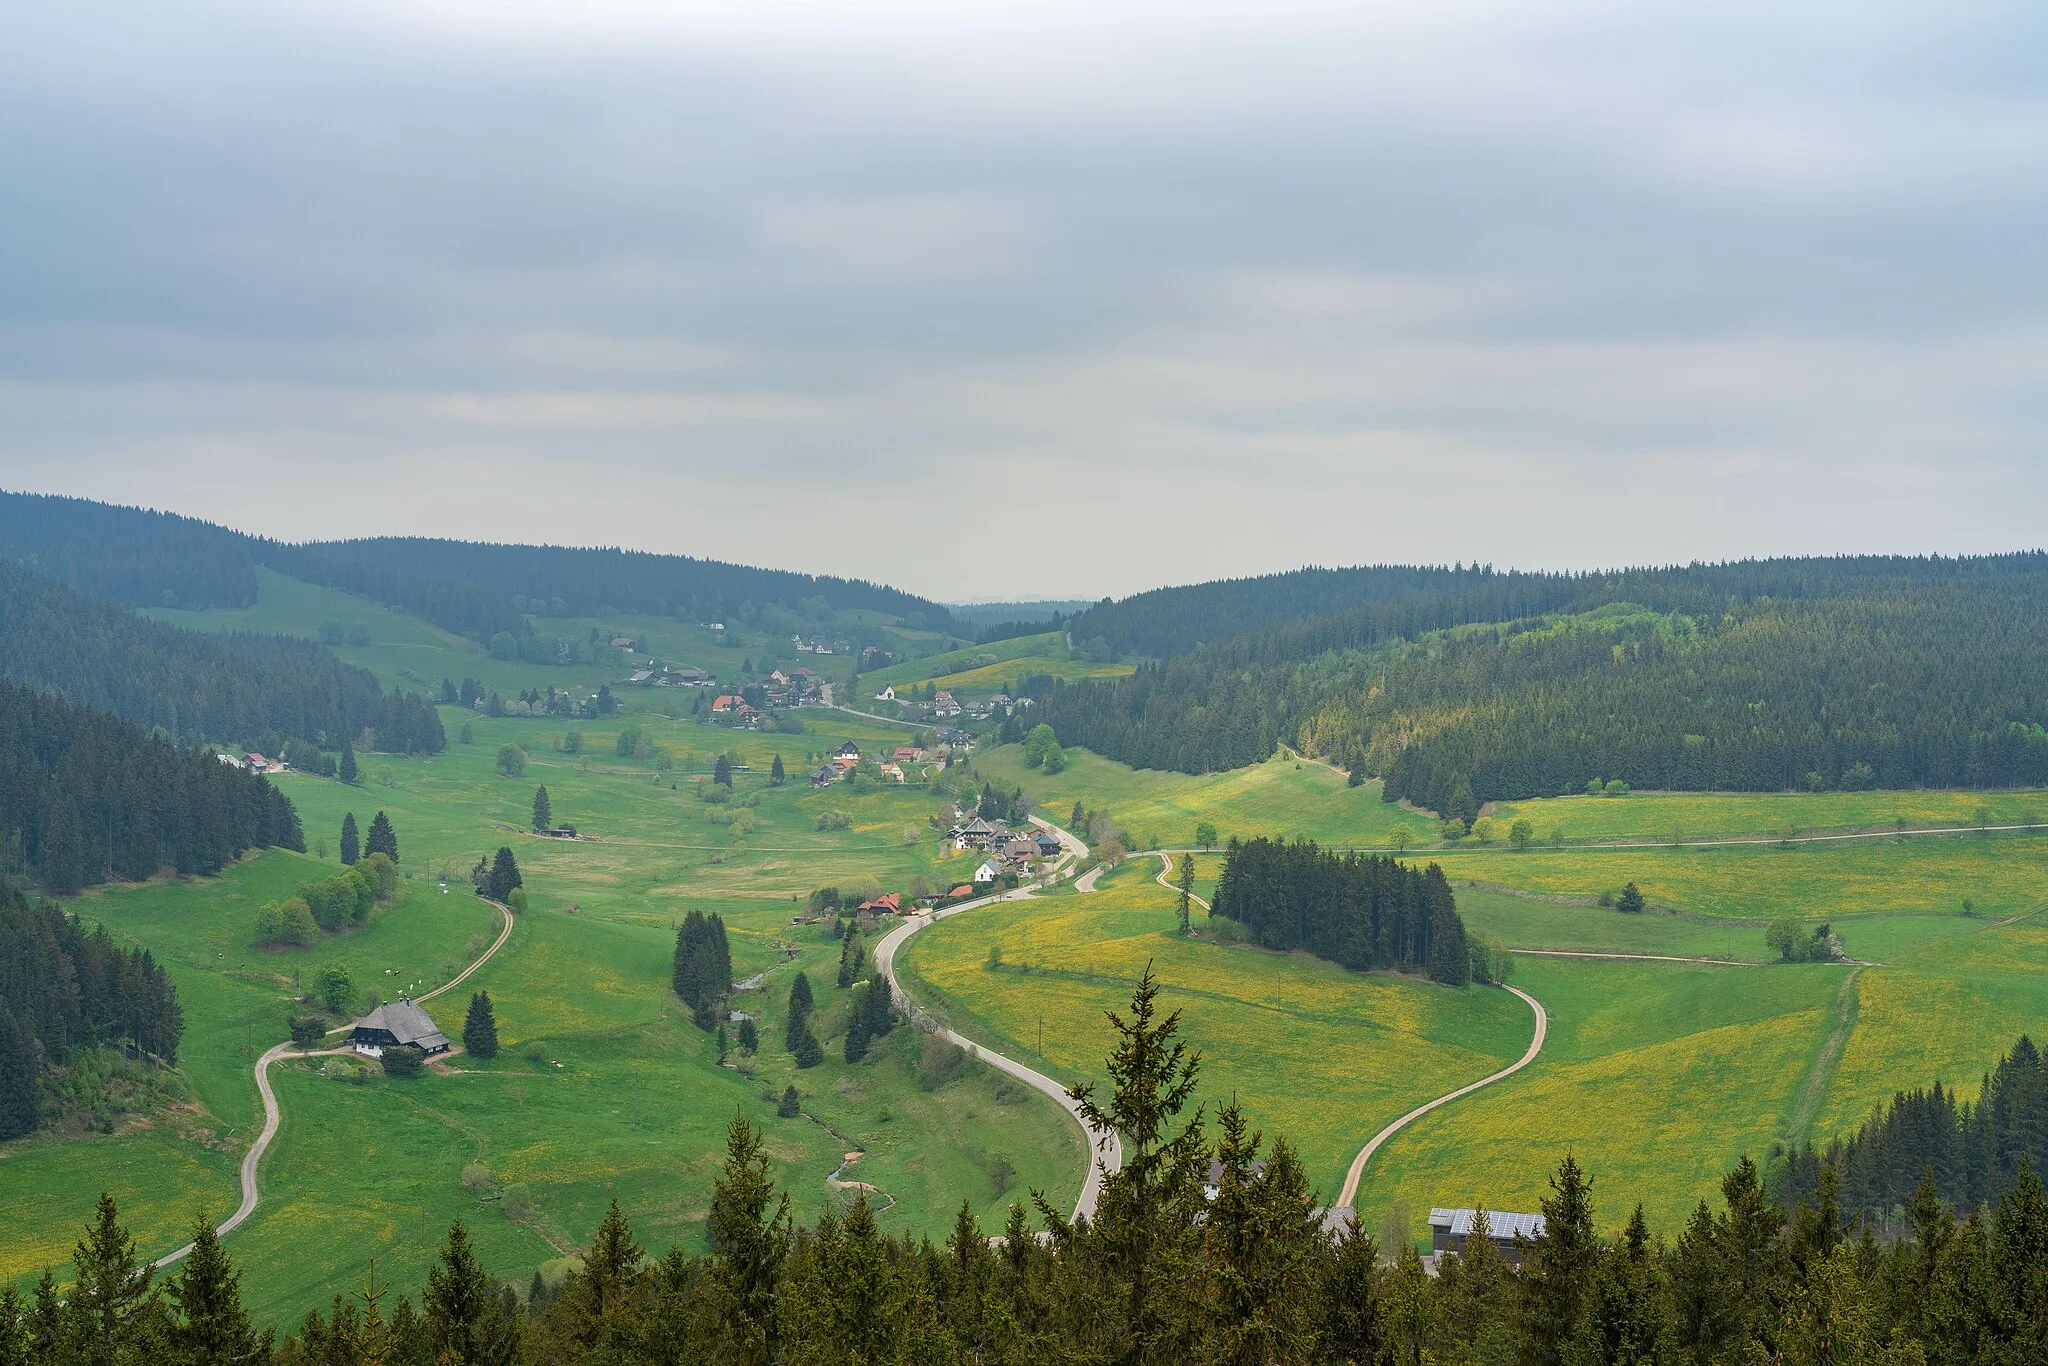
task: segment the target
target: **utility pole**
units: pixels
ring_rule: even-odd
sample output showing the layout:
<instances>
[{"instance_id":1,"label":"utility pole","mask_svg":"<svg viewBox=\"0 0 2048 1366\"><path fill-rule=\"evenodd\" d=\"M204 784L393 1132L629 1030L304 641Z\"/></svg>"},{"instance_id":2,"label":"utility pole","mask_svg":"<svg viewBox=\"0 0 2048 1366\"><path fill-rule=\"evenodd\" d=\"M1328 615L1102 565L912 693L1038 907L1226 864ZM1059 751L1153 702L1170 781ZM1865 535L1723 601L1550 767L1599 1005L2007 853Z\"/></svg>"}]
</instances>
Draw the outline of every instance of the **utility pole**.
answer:
<instances>
[{"instance_id":1,"label":"utility pole","mask_svg":"<svg viewBox=\"0 0 2048 1366\"><path fill-rule=\"evenodd\" d=\"M1043 1056L1043 1017L1041 1013L1038 1018L1037 1056L1042 1060Z\"/></svg>"},{"instance_id":2,"label":"utility pole","mask_svg":"<svg viewBox=\"0 0 2048 1366\"><path fill-rule=\"evenodd\" d=\"M636 1067L633 1076L633 1093L632 1128L637 1131L638 1127L638 1105L637 1100L639 1075Z\"/></svg>"}]
</instances>

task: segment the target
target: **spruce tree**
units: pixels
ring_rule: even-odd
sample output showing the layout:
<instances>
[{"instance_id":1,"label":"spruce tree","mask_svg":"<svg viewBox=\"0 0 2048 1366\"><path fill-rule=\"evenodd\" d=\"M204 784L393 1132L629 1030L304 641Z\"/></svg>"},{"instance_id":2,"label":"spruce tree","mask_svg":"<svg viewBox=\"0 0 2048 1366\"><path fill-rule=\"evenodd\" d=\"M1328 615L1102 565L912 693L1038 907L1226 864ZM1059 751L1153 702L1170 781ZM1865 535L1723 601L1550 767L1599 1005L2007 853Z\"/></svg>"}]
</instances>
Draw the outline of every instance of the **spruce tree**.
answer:
<instances>
[{"instance_id":1,"label":"spruce tree","mask_svg":"<svg viewBox=\"0 0 2048 1366\"><path fill-rule=\"evenodd\" d=\"M1191 854L1183 854L1179 870L1177 913L1179 931L1184 934L1190 933L1190 913L1193 883L1195 878L1195 867Z\"/></svg>"},{"instance_id":2,"label":"spruce tree","mask_svg":"<svg viewBox=\"0 0 2048 1366\"><path fill-rule=\"evenodd\" d=\"M507 1339L510 1325L500 1323L500 1305L490 1277L476 1257L464 1223L459 1218L452 1223L438 1261L430 1270L422 1306L426 1335L437 1360L471 1363L494 1363L510 1360Z\"/></svg>"},{"instance_id":3,"label":"spruce tree","mask_svg":"<svg viewBox=\"0 0 2048 1366\"><path fill-rule=\"evenodd\" d=\"M367 836L363 842L362 851L364 855L382 853L389 857L395 865L399 860L398 846L393 825L384 811L379 810L373 818Z\"/></svg>"},{"instance_id":4,"label":"spruce tree","mask_svg":"<svg viewBox=\"0 0 2048 1366\"><path fill-rule=\"evenodd\" d=\"M552 828L551 806L548 792L545 785L538 786L533 799L532 814L532 827L536 832Z\"/></svg>"},{"instance_id":5,"label":"spruce tree","mask_svg":"<svg viewBox=\"0 0 2048 1366\"><path fill-rule=\"evenodd\" d=\"M771 785L779 787L785 783L786 772L782 756L778 753L773 756L770 777Z\"/></svg>"},{"instance_id":6,"label":"spruce tree","mask_svg":"<svg viewBox=\"0 0 2048 1366\"><path fill-rule=\"evenodd\" d=\"M706 1232L715 1259L709 1272L720 1293L712 1299L717 1335L725 1348L725 1360L757 1366L781 1359L777 1338L777 1301L792 1237L789 1196L776 1193L760 1135L737 1110L728 1128L725 1163L714 1187ZM800 1100L792 1084L783 1093L777 1113L786 1118L799 1114Z\"/></svg>"},{"instance_id":7,"label":"spruce tree","mask_svg":"<svg viewBox=\"0 0 2048 1366\"><path fill-rule=\"evenodd\" d=\"M1617 909L1622 913L1639 914L1645 910L1645 898L1635 883L1631 881L1625 885L1616 902Z\"/></svg>"},{"instance_id":8,"label":"spruce tree","mask_svg":"<svg viewBox=\"0 0 2048 1366\"><path fill-rule=\"evenodd\" d=\"M634 1240L630 1224L614 1198L593 1236L579 1274L569 1279L556 1319L568 1336L591 1360L616 1360L626 1356L636 1344L633 1315L646 1275L643 1250Z\"/></svg>"},{"instance_id":9,"label":"spruce tree","mask_svg":"<svg viewBox=\"0 0 2048 1366\"><path fill-rule=\"evenodd\" d=\"M360 855L360 838L357 824L352 812L346 812L340 833L339 848L341 862L345 865L352 865L357 862Z\"/></svg>"},{"instance_id":10,"label":"spruce tree","mask_svg":"<svg viewBox=\"0 0 2048 1366\"><path fill-rule=\"evenodd\" d=\"M214 1363L251 1361L259 1357L259 1341L239 1296L239 1275L222 1248L214 1224L202 1214L195 1230L192 1249L169 1288L169 1296L178 1311L168 1333L175 1359L186 1366L210 1366Z\"/></svg>"},{"instance_id":11,"label":"spruce tree","mask_svg":"<svg viewBox=\"0 0 2048 1366\"><path fill-rule=\"evenodd\" d=\"M102 1192L94 1221L74 1253L76 1280L62 1309L66 1327L84 1362L119 1362L135 1349L135 1331L151 1296L154 1266L138 1258L133 1238L120 1226L114 1197Z\"/></svg>"},{"instance_id":12,"label":"spruce tree","mask_svg":"<svg viewBox=\"0 0 2048 1366\"><path fill-rule=\"evenodd\" d=\"M750 1056L757 1052L759 1044L758 1028L752 1017L740 1021L738 1032L738 1043L743 1053Z\"/></svg>"},{"instance_id":13,"label":"spruce tree","mask_svg":"<svg viewBox=\"0 0 2048 1366\"><path fill-rule=\"evenodd\" d=\"M837 981L840 988L848 988L859 979L864 959L864 948L858 933L849 931L842 937L842 948Z\"/></svg>"},{"instance_id":14,"label":"spruce tree","mask_svg":"<svg viewBox=\"0 0 2048 1366\"><path fill-rule=\"evenodd\" d=\"M501 846L495 856L488 875L485 890L486 899L503 903L512 890L523 885L523 880L510 847Z\"/></svg>"},{"instance_id":15,"label":"spruce tree","mask_svg":"<svg viewBox=\"0 0 2048 1366\"><path fill-rule=\"evenodd\" d=\"M725 754L720 754L715 761L713 776L713 782L729 789L733 786L733 773L731 761Z\"/></svg>"},{"instance_id":16,"label":"spruce tree","mask_svg":"<svg viewBox=\"0 0 2048 1366\"><path fill-rule=\"evenodd\" d=\"M463 1030L464 1050L477 1058L488 1060L495 1057L500 1049L492 1002L486 992L480 991L473 994L468 1007Z\"/></svg>"},{"instance_id":17,"label":"spruce tree","mask_svg":"<svg viewBox=\"0 0 2048 1366\"><path fill-rule=\"evenodd\" d=\"M339 764L338 773L339 780L345 785L357 785L359 777L357 760L351 743L345 741Z\"/></svg>"},{"instance_id":18,"label":"spruce tree","mask_svg":"<svg viewBox=\"0 0 2048 1366\"><path fill-rule=\"evenodd\" d=\"M791 1049L792 1055L797 1067L804 1070L821 1064L824 1057L822 1048L806 1018L798 1027Z\"/></svg>"},{"instance_id":19,"label":"spruce tree","mask_svg":"<svg viewBox=\"0 0 2048 1366\"><path fill-rule=\"evenodd\" d=\"M1535 1241L1525 1262L1522 1332L1523 1359L1530 1366L1560 1366L1577 1327L1583 1302L1599 1255L1599 1246L1593 1230L1591 1183L1569 1152L1550 1181L1552 1194L1541 1199L1545 1230Z\"/></svg>"},{"instance_id":20,"label":"spruce tree","mask_svg":"<svg viewBox=\"0 0 2048 1366\"><path fill-rule=\"evenodd\" d=\"M4 999L0 999L0 1141L21 1137L35 1130L40 1120L40 1047L29 1027L14 1015Z\"/></svg>"}]
</instances>

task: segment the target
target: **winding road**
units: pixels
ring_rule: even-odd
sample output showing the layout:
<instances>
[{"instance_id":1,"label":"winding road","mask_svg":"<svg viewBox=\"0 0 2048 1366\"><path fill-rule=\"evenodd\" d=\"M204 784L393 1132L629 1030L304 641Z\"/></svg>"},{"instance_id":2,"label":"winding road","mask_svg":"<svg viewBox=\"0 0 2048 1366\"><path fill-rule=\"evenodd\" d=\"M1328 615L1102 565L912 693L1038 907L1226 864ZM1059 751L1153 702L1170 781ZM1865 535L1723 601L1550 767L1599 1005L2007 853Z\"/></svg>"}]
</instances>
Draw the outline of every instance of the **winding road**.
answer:
<instances>
[{"instance_id":1,"label":"winding road","mask_svg":"<svg viewBox=\"0 0 2048 1366\"><path fill-rule=\"evenodd\" d=\"M270 1065L296 1048L288 1042L273 1046L258 1058L252 1070L265 1112L264 1125L240 1165L241 1203L237 1210L217 1226L216 1233L224 1237L245 1222L257 1208L260 1197L257 1179L259 1164L281 1125L281 1112L268 1076ZM411 999L421 1003L455 988L485 965L508 940L515 920L509 908L502 903L490 902L504 918L501 930L489 947L471 964L445 984ZM191 1252L194 1244L188 1243L152 1263L158 1269L179 1261ZM307 1051L302 1056L328 1055L347 1051L342 1049ZM331 1034L346 1032L347 1025L327 1032Z\"/></svg>"},{"instance_id":2,"label":"winding road","mask_svg":"<svg viewBox=\"0 0 2048 1366\"><path fill-rule=\"evenodd\" d=\"M1122 1167L1121 1138L1113 1132L1097 1140L1065 1086L1017 1061L929 1021L935 1035L959 1047L1054 1100L1079 1124L1093 1151L1089 1167L1073 1215L1094 1217L1104 1177ZM898 982L892 963L897 949L929 924L969 910L1031 897L1033 888L1020 888L972 900L905 921L876 944L873 958L879 975L890 984L894 998L914 1020L920 1011ZM1062 865L1086 855L1086 846L1069 833L1035 816L1031 822L1055 835L1063 845ZM1091 891L1095 869L1076 882L1077 892Z\"/></svg>"},{"instance_id":3,"label":"winding road","mask_svg":"<svg viewBox=\"0 0 2048 1366\"><path fill-rule=\"evenodd\" d=\"M1498 984L1530 1005L1535 1017L1534 1036L1525 1054L1513 1064L1495 1073L1426 1102L1386 1126L1365 1145L1354 1159L1335 1203L1339 1207L1352 1207L1363 1175L1370 1160L1387 1141L1412 1122L1440 1107L1522 1070L1538 1056L1547 1032L1547 1014L1543 1006L1531 995L1512 985Z\"/></svg>"}]
</instances>

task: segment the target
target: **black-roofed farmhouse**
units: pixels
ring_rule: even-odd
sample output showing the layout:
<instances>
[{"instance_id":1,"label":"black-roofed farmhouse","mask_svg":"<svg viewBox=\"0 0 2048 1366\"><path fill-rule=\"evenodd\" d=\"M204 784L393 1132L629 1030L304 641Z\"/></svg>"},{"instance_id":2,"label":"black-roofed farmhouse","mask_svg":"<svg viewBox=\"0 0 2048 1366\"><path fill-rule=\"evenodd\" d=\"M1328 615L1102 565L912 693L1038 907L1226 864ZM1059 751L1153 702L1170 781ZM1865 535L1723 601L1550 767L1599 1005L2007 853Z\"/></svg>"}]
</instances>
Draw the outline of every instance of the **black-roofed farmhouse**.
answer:
<instances>
[{"instance_id":1,"label":"black-roofed farmhouse","mask_svg":"<svg viewBox=\"0 0 2048 1366\"><path fill-rule=\"evenodd\" d=\"M384 1049L399 1046L411 1047L428 1056L448 1051L450 1043L423 1009L411 1001L401 1000L382 1004L354 1024L350 1042L356 1051L380 1058Z\"/></svg>"}]
</instances>

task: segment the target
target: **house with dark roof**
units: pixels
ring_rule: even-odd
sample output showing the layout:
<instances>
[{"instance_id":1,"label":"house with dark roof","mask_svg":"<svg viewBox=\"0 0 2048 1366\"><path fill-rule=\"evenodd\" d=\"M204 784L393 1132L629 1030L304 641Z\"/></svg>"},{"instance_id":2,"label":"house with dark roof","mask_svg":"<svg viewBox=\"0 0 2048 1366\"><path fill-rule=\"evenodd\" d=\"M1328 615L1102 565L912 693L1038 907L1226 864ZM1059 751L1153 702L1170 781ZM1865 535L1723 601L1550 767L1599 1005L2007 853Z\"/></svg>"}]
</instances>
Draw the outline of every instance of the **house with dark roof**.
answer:
<instances>
[{"instance_id":1,"label":"house with dark roof","mask_svg":"<svg viewBox=\"0 0 2048 1366\"><path fill-rule=\"evenodd\" d=\"M450 1042L421 1007L407 999L382 1004L365 1017L355 1022L349 1041L358 1052L379 1058L387 1047L411 1047L428 1056L445 1052L450 1048Z\"/></svg>"}]
</instances>

